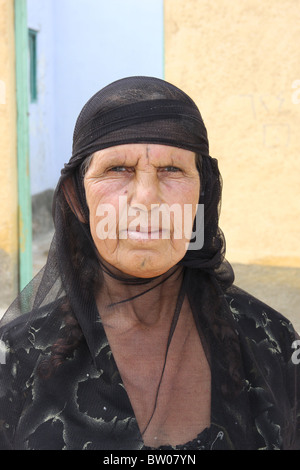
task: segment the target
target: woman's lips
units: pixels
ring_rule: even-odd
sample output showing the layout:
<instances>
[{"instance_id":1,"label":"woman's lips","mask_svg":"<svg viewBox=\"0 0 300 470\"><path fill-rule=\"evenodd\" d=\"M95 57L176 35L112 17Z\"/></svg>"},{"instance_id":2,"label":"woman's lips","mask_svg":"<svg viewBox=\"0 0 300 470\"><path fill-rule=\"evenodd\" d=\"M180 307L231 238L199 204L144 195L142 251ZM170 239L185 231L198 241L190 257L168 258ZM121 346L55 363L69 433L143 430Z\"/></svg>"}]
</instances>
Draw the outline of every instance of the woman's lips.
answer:
<instances>
[{"instance_id":1,"label":"woman's lips","mask_svg":"<svg viewBox=\"0 0 300 470\"><path fill-rule=\"evenodd\" d=\"M121 232L123 236L119 238L128 238L134 240L152 240L166 238L171 238L166 236L169 232L170 231L166 229L146 228L142 228L139 230L134 230L130 229L122 230Z\"/></svg>"}]
</instances>

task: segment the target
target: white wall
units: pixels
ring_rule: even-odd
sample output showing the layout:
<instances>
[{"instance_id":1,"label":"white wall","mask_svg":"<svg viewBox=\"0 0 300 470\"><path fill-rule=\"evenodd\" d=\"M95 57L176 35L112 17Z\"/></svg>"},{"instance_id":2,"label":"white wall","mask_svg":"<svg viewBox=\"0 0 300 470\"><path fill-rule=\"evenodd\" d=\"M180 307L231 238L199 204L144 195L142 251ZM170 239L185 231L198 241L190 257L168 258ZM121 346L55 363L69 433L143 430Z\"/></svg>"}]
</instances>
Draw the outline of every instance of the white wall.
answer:
<instances>
[{"instance_id":1,"label":"white wall","mask_svg":"<svg viewBox=\"0 0 300 470\"><path fill-rule=\"evenodd\" d=\"M164 61L163 52L163 0L28 0L28 23L31 28L40 29L38 58L39 76L39 103L30 105L31 157L31 171L32 195L55 186L62 167L71 155L73 130L77 116L85 102L97 91L114 80L132 75L149 75L163 78Z\"/></svg>"}]
</instances>

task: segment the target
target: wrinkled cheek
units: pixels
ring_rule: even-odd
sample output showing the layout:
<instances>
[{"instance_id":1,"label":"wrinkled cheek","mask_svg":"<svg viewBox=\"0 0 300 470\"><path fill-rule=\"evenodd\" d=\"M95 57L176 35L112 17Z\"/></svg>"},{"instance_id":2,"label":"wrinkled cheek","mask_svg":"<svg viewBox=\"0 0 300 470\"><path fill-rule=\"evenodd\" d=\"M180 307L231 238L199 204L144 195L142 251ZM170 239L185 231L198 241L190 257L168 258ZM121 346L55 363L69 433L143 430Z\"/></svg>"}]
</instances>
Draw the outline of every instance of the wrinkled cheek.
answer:
<instances>
[{"instance_id":1,"label":"wrinkled cheek","mask_svg":"<svg viewBox=\"0 0 300 470\"><path fill-rule=\"evenodd\" d=\"M172 250L168 251L170 252L170 260L171 258L177 262L185 255L189 244L187 240L185 239L173 239L172 244Z\"/></svg>"},{"instance_id":2,"label":"wrinkled cheek","mask_svg":"<svg viewBox=\"0 0 300 470\"><path fill-rule=\"evenodd\" d=\"M114 211L109 210L105 210L102 204L101 214L99 210L90 222L92 237L100 255L104 256L110 253L114 253L118 245L118 228L116 216Z\"/></svg>"},{"instance_id":3,"label":"wrinkled cheek","mask_svg":"<svg viewBox=\"0 0 300 470\"><path fill-rule=\"evenodd\" d=\"M101 217L97 217L95 221L95 234L98 240L103 241L112 241L117 239L117 226L116 219L113 215L109 214L105 216Z\"/></svg>"},{"instance_id":4,"label":"wrinkled cheek","mask_svg":"<svg viewBox=\"0 0 300 470\"><path fill-rule=\"evenodd\" d=\"M171 223L172 229L171 234L173 243L180 247L180 240L184 244L190 240L193 229L194 222L195 216L195 210L191 204L186 205L181 207L179 211L171 213Z\"/></svg>"},{"instance_id":5,"label":"wrinkled cheek","mask_svg":"<svg viewBox=\"0 0 300 470\"><path fill-rule=\"evenodd\" d=\"M94 242L98 251L99 255L108 261L110 261L115 255L119 247L117 239L110 239L108 238L104 239L100 239L97 235L93 235Z\"/></svg>"},{"instance_id":6,"label":"wrinkled cheek","mask_svg":"<svg viewBox=\"0 0 300 470\"><path fill-rule=\"evenodd\" d=\"M187 241L190 241L194 234L193 229L195 224L197 225L196 221L197 207L196 205L196 208L192 208L192 206L186 206L184 209L183 230L184 236Z\"/></svg>"}]
</instances>

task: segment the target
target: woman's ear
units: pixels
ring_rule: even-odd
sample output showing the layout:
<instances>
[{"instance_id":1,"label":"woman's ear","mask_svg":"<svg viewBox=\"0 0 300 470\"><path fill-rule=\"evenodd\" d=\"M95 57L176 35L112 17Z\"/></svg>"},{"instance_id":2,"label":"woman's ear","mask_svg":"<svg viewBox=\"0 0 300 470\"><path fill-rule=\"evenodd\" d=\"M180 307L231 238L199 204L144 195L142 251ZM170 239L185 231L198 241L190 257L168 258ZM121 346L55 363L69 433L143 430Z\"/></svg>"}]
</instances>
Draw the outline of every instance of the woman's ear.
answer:
<instances>
[{"instance_id":1,"label":"woman's ear","mask_svg":"<svg viewBox=\"0 0 300 470\"><path fill-rule=\"evenodd\" d=\"M77 196L74 186L73 178L70 176L63 181L62 185L62 189L69 206L80 222L84 223L88 223L83 213L83 211L79 202Z\"/></svg>"}]
</instances>

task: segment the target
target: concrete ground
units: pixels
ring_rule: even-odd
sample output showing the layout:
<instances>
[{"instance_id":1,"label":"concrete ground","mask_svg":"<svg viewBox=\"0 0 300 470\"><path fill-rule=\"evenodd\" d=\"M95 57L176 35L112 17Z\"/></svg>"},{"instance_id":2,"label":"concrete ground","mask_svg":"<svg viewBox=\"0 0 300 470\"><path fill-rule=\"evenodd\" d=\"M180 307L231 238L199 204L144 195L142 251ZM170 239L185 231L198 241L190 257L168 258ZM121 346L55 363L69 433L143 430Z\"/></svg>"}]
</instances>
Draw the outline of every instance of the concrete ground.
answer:
<instances>
[{"instance_id":1,"label":"concrete ground","mask_svg":"<svg viewBox=\"0 0 300 470\"><path fill-rule=\"evenodd\" d=\"M300 333L300 268L294 268L270 266L253 265L233 264L235 275L235 284L271 306L292 321L296 330ZM34 237L33 248L33 268L35 274L44 266L53 234L52 230Z\"/></svg>"}]
</instances>

